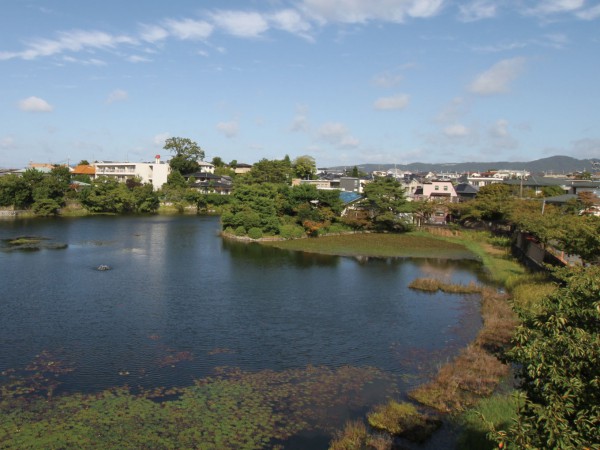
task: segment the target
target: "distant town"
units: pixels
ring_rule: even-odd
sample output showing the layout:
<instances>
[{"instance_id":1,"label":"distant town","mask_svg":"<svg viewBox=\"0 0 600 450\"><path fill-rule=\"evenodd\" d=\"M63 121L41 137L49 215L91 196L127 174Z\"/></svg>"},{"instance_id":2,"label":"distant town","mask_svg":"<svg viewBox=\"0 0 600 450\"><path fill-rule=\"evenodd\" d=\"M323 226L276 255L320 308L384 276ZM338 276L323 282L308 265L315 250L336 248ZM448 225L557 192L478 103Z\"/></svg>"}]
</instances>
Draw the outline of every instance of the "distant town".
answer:
<instances>
[{"instance_id":1,"label":"distant town","mask_svg":"<svg viewBox=\"0 0 600 450\"><path fill-rule=\"evenodd\" d=\"M429 165L435 170L419 171L398 168L392 165L370 165L346 167L322 168L315 167L307 179L292 178L291 185L310 184L321 190L337 190L362 194L366 185L375 179L384 177L396 179L404 190L408 201L431 200L443 200L451 203L475 197L481 187L499 183L518 188L520 195L548 197L547 201L559 204L574 199L580 192L591 192L600 196L600 160L588 160L580 165L588 168L564 173L553 171L532 171L520 168L510 169L490 169L483 171L461 171L439 170L439 165ZM0 169L0 176L19 175L31 169L48 174L55 166L67 166L78 189L103 176L124 183L128 180L138 180L145 184L150 184L156 192L167 183L173 167L159 155L155 155L153 161L134 162L97 161L90 163L84 161L75 165L30 162L27 167L15 169ZM182 174L191 188L205 193L232 194L235 176L249 173L255 165L234 161L225 165L218 156L211 162L198 160L195 172ZM520 167L529 163L514 163ZM427 165L414 164L419 168ZM478 163L490 165L495 163ZM552 157L557 159L565 157Z\"/></svg>"}]
</instances>

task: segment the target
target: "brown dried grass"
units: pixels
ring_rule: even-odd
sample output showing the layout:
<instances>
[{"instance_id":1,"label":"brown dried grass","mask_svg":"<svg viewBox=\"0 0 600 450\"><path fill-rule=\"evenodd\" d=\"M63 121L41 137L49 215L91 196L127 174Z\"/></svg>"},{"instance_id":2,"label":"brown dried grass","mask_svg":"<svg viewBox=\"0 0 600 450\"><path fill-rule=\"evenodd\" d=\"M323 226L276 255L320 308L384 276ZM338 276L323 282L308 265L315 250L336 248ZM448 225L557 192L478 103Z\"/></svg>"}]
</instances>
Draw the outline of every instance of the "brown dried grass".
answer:
<instances>
[{"instance_id":1,"label":"brown dried grass","mask_svg":"<svg viewBox=\"0 0 600 450\"><path fill-rule=\"evenodd\" d=\"M500 361L494 354L499 352L508 345L517 322L515 315L508 301L508 296L490 288L480 288L482 303L482 315L484 322L483 327L473 343L465 349L452 361L442 366L433 380L409 392L409 397L423 404L431 407L441 412L450 412L461 411L473 405L480 399L493 393L501 378L507 375L509 371L508 366Z\"/></svg>"},{"instance_id":2,"label":"brown dried grass","mask_svg":"<svg viewBox=\"0 0 600 450\"><path fill-rule=\"evenodd\" d=\"M473 294L480 293L483 288L472 281L466 285L462 284L446 283L440 280L433 278L416 278L409 284L409 288L419 290L430 292L436 292L439 290L446 293L463 294Z\"/></svg>"}]
</instances>

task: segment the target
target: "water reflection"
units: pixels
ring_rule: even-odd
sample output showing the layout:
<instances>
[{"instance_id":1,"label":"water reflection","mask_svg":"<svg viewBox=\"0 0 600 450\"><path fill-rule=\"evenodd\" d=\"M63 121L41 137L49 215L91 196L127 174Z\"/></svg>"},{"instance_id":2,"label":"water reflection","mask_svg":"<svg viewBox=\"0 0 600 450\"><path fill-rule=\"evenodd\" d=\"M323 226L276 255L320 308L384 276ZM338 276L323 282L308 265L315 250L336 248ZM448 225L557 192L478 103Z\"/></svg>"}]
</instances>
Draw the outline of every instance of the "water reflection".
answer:
<instances>
[{"instance_id":1,"label":"water reflection","mask_svg":"<svg viewBox=\"0 0 600 450\"><path fill-rule=\"evenodd\" d=\"M222 248L230 253L235 258L248 263L259 264L264 267L277 267L282 265L287 265L300 267L323 266L337 266L340 257L335 256L283 250L268 246L261 245L257 243L252 243L238 242L234 240L222 239Z\"/></svg>"},{"instance_id":2,"label":"water reflection","mask_svg":"<svg viewBox=\"0 0 600 450\"><path fill-rule=\"evenodd\" d=\"M281 370L314 364L335 367L350 365L378 367L400 377L400 385L410 385L427 370L456 351L474 337L480 324L478 303L461 296L412 292L406 286L418 276L446 277L455 282L467 283L480 277L473 262L387 258L364 259L310 254L222 240L218 237L219 221L214 217L97 217L63 220L26 220L0 223L0 238L21 234L48 236L69 244L68 248L59 252L14 253L0 254L5 284L0 309L0 337L7 350L0 353L0 370L24 366L43 350L63 349L76 370L65 375L65 389L91 391L125 383L147 387L189 384L195 378L210 375L217 366L236 366L246 370ZM94 270L100 264L108 264L113 270L102 272Z\"/></svg>"}]
</instances>

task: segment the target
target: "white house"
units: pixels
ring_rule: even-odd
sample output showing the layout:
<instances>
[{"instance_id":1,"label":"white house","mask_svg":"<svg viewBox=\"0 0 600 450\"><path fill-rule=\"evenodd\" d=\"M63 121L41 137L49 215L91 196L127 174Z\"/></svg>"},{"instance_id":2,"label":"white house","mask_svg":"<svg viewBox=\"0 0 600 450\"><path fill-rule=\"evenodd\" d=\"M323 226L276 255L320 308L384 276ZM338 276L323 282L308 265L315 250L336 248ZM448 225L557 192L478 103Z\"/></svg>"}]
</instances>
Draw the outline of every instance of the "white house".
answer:
<instances>
[{"instance_id":1,"label":"white house","mask_svg":"<svg viewBox=\"0 0 600 450\"><path fill-rule=\"evenodd\" d=\"M413 195L413 200L442 200L448 202L454 202L458 201L458 196L454 187L454 186L450 180L433 180L429 182L423 183L421 187L416 189Z\"/></svg>"},{"instance_id":2,"label":"white house","mask_svg":"<svg viewBox=\"0 0 600 450\"><path fill-rule=\"evenodd\" d=\"M160 155L156 155L154 162L141 162L137 163L133 162L113 162L109 161L103 162L96 162L91 165L95 167L95 179L102 176L113 178L120 182L124 182L128 179L139 177L143 183L147 183L152 184L154 190L160 189L163 184L167 182L167 178L170 172L170 165L160 160Z\"/></svg>"}]
</instances>

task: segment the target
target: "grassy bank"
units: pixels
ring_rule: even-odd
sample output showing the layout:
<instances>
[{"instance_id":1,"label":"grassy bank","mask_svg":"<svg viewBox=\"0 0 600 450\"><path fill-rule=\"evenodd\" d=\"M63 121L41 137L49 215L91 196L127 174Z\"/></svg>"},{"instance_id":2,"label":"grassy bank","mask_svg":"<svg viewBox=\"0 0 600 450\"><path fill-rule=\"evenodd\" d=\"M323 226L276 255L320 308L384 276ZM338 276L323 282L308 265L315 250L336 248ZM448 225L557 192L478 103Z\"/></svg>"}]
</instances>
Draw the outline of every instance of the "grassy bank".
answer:
<instances>
[{"instance_id":1,"label":"grassy bank","mask_svg":"<svg viewBox=\"0 0 600 450\"><path fill-rule=\"evenodd\" d=\"M349 234L303 239L264 242L263 244L283 249L323 254L346 256L381 257L410 257L456 259L476 259L477 255L461 243L441 240L426 233L387 234L365 233L358 234Z\"/></svg>"}]
</instances>

